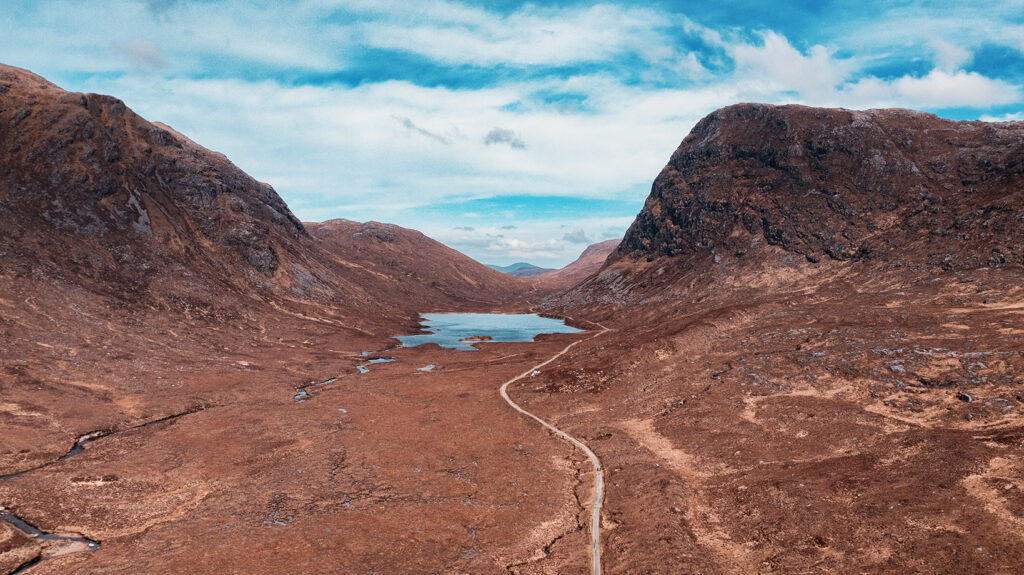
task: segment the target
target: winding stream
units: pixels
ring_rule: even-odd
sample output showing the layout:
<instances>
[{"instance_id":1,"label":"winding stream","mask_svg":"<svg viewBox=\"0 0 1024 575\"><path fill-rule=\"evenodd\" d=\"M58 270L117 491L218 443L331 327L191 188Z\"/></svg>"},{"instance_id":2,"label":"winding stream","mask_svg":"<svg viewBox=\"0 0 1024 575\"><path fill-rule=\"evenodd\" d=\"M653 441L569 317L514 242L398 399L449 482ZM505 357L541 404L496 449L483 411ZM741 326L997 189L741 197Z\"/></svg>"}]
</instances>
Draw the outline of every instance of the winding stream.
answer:
<instances>
[{"instance_id":1,"label":"winding stream","mask_svg":"<svg viewBox=\"0 0 1024 575\"><path fill-rule=\"evenodd\" d=\"M5 507L0 506L0 521L4 521L36 540L57 542L56 544L45 549L36 557L17 568L11 575L20 575L39 563L64 554L82 551L94 551L100 549L101 543L78 534L64 534L48 533L20 518ZM127 431L151 426L204 410L208 407L204 405L122 429L98 430L83 435L78 438L68 452L56 459L26 470L6 475L0 476L0 482L24 475L66 460L84 452L86 445L102 438Z\"/></svg>"},{"instance_id":2,"label":"winding stream","mask_svg":"<svg viewBox=\"0 0 1024 575\"><path fill-rule=\"evenodd\" d=\"M0 508L0 520L5 521L24 533L38 540L45 541L63 542L63 544L46 549L37 556L16 569L11 575L18 575L25 572L32 567L41 562L64 554L82 550L95 551L101 547L101 543L76 534L59 535L45 532L20 518L4 508ZM85 547L81 549L75 547Z\"/></svg>"}]
</instances>

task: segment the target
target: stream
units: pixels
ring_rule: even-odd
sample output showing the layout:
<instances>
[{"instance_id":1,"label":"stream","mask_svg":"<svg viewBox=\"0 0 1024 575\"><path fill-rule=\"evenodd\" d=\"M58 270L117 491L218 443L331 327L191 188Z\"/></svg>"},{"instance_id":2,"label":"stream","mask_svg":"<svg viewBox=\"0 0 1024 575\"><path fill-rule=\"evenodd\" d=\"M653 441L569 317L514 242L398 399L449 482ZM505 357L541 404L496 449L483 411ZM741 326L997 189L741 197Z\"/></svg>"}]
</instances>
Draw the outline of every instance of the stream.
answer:
<instances>
[{"instance_id":1,"label":"stream","mask_svg":"<svg viewBox=\"0 0 1024 575\"><path fill-rule=\"evenodd\" d=\"M27 535L38 540L60 542L44 550L40 555L17 568L11 575L20 575L39 563L67 553L99 550L101 543L78 534L69 534L63 535L46 532L20 518L5 507L0 506L0 521L5 521ZM98 430L83 435L78 438L68 452L56 459L26 470L6 475L0 476L0 482L27 474L71 458L84 452L85 446L104 437L165 422L206 409L205 405L122 429Z\"/></svg>"},{"instance_id":2,"label":"stream","mask_svg":"<svg viewBox=\"0 0 1024 575\"><path fill-rule=\"evenodd\" d=\"M5 521L24 533L38 540L60 542L65 543L44 550L36 557L17 568L11 575L18 575L23 573L40 562L68 553L83 550L94 551L100 549L101 543L78 535L61 535L45 532L20 518L4 508L0 507L0 520ZM84 547L84 549L79 549L75 547ZM53 552L56 548L57 552Z\"/></svg>"}]
</instances>

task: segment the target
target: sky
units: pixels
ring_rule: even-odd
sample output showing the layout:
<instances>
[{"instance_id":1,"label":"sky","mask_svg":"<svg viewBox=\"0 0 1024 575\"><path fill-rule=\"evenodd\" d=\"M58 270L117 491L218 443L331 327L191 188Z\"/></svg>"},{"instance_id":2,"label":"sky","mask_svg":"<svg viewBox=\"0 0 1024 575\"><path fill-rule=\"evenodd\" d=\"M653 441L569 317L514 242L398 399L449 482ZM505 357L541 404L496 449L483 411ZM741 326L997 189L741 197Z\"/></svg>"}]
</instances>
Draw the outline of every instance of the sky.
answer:
<instances>
[{"instance_id":1,"label":"sky","mask_svg":"<svg viewBox=\"0 0 1024 575\"><path fill-rule=\"evenodd\" d=\"M304 222L339 218L384 221L416 229L483 262L504 265L519 261L555 268L572 261L589 243L621 237L642 206L654 179L695 122L717 108L739 102L795 103L846 108L908 107L959 120L1024 121L1024 0L956 2L854 0L667 2L460 2L444 0L263 1L209 0L4 0L0 20L0 62L29 69L68 90L116 95L148 120L165 122L206 147L222 152L253 177L271 184Z\"/></svg>"}]
</instances>

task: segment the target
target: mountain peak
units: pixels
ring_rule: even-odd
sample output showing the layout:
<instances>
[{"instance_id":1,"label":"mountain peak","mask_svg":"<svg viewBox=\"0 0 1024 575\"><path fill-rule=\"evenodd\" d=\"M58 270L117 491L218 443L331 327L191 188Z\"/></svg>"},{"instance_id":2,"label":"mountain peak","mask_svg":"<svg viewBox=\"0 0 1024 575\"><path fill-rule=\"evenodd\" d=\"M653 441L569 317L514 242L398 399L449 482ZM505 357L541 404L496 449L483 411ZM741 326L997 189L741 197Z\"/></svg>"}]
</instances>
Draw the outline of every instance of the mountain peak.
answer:
<instances>
[{"instance_id":1,"label":"mountain peak","mask_svg":"<svg viewBox=\"0 0 1024 575\"><path fill-rule=\"evenodd\" d=\"M654 184L644 208L627 233L618 251L621 257L655 257L694 254L737 256L768 243L815 261L823 259L918 259L941 265L976 266L990 262L996 249L1007 260L1022 261L1017 213L1012 206L1021 204L1024 179L1024 123L955 122L926 113L897 109L857 111L788 105L741 104L721 109L701 120L679 146Z\"/></svg>"}]
</instances>

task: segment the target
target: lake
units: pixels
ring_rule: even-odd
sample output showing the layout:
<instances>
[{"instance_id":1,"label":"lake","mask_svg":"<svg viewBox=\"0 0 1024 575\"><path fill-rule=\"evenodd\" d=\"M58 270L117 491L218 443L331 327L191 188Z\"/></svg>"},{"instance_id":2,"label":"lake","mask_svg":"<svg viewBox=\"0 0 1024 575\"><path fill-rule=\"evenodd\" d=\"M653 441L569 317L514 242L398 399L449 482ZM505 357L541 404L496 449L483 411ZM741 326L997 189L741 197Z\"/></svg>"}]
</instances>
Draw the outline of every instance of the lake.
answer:
<instances>
[{"instance_id":1,"label":"lake","mask_svg":"<svg viewBox=\"0 0 1024 575\"><path fill-rule=\"evenodd\" d=\"M444 313L422 314L423 329L429 333L406 336L397 336L404 347L413 347L429 343L435 343L443 347L461 350L475 350L472 344L485 341L492 342L533 342L536 335L547 333L576 333L584 331L567 325L563 320L543 317L533 314Z\"/></svg>"}]
</instances>

